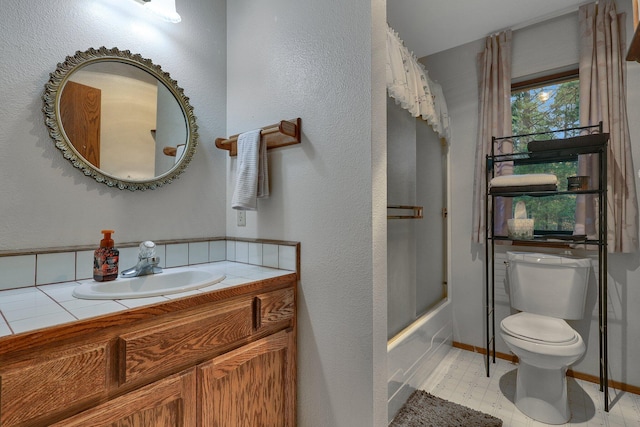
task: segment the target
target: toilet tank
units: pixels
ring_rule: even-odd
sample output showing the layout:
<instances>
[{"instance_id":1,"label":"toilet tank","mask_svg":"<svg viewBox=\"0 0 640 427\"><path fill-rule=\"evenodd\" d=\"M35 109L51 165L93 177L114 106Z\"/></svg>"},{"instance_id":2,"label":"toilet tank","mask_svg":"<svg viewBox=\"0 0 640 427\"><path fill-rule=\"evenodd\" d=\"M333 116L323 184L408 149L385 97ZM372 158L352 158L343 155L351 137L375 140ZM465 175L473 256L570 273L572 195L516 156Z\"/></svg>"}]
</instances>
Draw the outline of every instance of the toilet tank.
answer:
<instances>
[{"instance_id":1,"label":"toilet tank","mask_svg":"<svg viewBox=\"0 0 640 427\"><path fill-rule=\"evenodd\" d=\"M576 258L549 254L525 252L507 252L507 276L511 307L521 311L564 319L583 319L591 263L589 258Z\"/></svg>"}]
</instances>

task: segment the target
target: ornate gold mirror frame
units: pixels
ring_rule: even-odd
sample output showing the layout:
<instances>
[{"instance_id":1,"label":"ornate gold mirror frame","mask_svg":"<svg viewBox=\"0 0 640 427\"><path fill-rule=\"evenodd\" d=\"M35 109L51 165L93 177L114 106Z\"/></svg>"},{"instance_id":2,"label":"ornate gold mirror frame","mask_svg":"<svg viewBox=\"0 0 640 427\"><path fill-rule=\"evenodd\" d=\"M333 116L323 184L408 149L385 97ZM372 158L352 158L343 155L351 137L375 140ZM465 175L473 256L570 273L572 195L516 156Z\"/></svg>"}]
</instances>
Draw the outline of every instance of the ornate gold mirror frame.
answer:
<instances>
[{"instance_id":1,"label":"ornate gold mirror frame","mask_svg":"<svg viewBox=\"0 0 640 427\"><path fill-rule=\"evenodd\" d=\"M43 94L45 123L56 146L69 161L86 175L110 187L116 187L120 189L137 190L155 189L171 182L179 177L191 160L198 142L196 118L193 113L193 109L183 91L169 75L151 61L129 51L102 47L98 49L91 48L84 52L78 51L72 56L67 56L63 63L59 63L55 72L51 73ZM160 147L160 151L169 156L178 155L166 169L147 177L125 176L109 172L95 165L81 154L79 150L71 141L63 125L61 109L61 97L65 87L74 73L90 65L109 62L128 65L144 71L156 79L158 87L165 87L173 97L179 106L185 126L184 133L180 128L179 132L186 135L185 140L172 141L170 146ZM155 139L156 129L147 129L144 131ZM110 67L114 64L105 64Z\"/></svg>"}]
</instances>

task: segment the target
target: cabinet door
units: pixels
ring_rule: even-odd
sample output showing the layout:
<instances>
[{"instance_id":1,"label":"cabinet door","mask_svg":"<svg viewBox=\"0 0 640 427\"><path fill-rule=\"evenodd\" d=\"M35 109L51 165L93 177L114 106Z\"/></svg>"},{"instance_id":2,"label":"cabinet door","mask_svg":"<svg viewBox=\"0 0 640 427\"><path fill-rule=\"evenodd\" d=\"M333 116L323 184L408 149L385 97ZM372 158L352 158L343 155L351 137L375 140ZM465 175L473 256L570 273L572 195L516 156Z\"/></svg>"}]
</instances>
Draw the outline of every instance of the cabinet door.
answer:
<instances>
[{"instance_id":1,"label":"cabinet door","mask_svg":"<svg viewBox=\"0 0 640 427\"><path fill-rule=\"evenodd\" d=\"M282 331L220 356L198 367L199 414L201 427L282 427L295 425L295 334L291 331Z\"/></svg>"},{"instance_id":2,"label":"cabinet door","mask_svg":"<svg viewBox=\"0 0 640 427\"><path fill-rule=\"evenodd\" d=\"M196 414L196 394L195 367L126 394L53 425L51 427L84 427L88 426L97 427L190 427L195 426Z\"/></svg>"}]
</instances>

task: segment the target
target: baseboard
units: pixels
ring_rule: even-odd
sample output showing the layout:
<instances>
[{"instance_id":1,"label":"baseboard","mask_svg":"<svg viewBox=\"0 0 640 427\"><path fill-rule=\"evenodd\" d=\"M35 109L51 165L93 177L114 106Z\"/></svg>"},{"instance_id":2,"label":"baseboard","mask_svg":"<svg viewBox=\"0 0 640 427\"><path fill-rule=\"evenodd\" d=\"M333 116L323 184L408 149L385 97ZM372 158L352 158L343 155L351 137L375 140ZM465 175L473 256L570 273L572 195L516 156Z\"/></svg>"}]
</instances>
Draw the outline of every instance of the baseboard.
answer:
<instances>
[{"instance_id":1,"label":"baseboard","mask_svg":"<svg viewBox=\"0 0 640 427\"><path fill-rule=\"evenodd\" d=\"M635 394L640 396L640 387L627 384L609 379L609 386L617 390L623 391ZM600 377L592 375L574 371L568 368L567 375L574 378L593 383L600 384ZM452 343L452 347L481 354L486 355L486 349L471 345L453 341ZM512 363L517 363L518 359L516 355L506 353L496 352L495 357L501 359L506 360Z\"/></svg>"},{"instance_id":2,"label":"baseboard","mask_svg":"<svg viewBox=\"0 0 640 427\"><path fill-rule=\"evenodd\" d=\"M486 355L486 349L454 341L452 343L453 347L462 349L468 351L479 353ZM517 363L518 359L515 355L506 353L496 352L495 357L514 363Z\"/></svg>"}]
</instances>

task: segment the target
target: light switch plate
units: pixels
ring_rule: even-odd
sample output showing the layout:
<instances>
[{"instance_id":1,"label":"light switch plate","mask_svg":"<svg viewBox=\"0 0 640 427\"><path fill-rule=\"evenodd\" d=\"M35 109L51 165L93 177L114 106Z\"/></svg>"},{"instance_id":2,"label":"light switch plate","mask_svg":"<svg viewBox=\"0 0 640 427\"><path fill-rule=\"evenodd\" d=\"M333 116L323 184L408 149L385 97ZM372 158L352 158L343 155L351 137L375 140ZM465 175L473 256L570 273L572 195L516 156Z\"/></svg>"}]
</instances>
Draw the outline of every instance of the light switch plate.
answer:
<instances>
[{"instance_id":1,"label":"light switch plate","mask_svg":"<svg viewBox=\"0 0 640 427\"><path fill-rule=\"evenodd\" d=\"M243 210L238 210L237 213L237 226L241 226L242 227L246 226L246 212Z\"/></svg>"}]
</instances>

